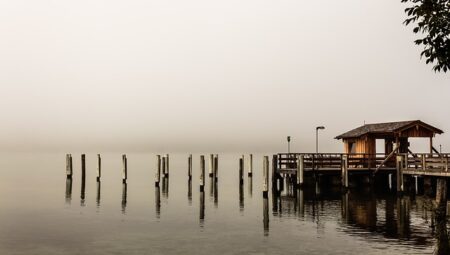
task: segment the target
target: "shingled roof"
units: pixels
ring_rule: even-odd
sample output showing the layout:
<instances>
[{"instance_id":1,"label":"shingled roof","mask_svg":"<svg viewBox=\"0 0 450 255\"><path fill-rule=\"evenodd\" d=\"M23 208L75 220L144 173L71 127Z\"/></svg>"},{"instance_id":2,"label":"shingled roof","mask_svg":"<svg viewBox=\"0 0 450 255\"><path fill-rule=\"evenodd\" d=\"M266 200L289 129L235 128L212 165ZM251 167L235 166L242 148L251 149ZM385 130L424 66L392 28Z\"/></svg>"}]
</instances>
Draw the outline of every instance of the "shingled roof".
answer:
<instances>
[{"instance_id":1,"label":"shingled roof","mask_svg":"<svg viewBox=\"0 0 450 255\"><path fill-rule=\"evenodd\" d=\"M410 126L419 125L428 129L429 129L435 133L439 134L443 134L443 131L419 120L413 120L409 121L391 122L386 123L382 123L366 124L364 125L349 131L334 138L339 139L354 138L371 133L371 134L382 133L392 133L400 131Z\"/></svg>"}]
</instances>

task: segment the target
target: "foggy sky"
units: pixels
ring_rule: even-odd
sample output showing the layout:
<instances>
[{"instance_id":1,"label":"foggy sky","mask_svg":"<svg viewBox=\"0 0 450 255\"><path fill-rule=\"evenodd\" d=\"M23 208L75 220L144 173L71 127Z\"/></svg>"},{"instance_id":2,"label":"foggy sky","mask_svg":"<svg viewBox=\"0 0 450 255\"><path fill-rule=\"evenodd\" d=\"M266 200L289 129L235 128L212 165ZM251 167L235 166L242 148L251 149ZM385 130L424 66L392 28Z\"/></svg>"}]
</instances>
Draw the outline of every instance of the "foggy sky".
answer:
<instances>
[{"instance_id":1,"label":"foggy sky","mask_svg":"<svg viewBox=\"0 0 450 255\"><path fill-rule=\"evenodd\" d=\"M320 151L342 151L342 144L333 137L365 123L418 119L450 132L450 75L433 72L419 57L421 49L413 44L412 27L403 26L405 5L398 0L329 0L317 1L295 0L226 0L166 0L162 1L136 0L123 1L111 0L46 1L0 0L0 84L0 150L83 151L279 151L286 147L285 136L292 135L294 151L315 151L315 126L323 125L327 128L320 133ZM446 133L437 138L436 144L450 149L450 136Z\"/></svg>"}]
</instances>

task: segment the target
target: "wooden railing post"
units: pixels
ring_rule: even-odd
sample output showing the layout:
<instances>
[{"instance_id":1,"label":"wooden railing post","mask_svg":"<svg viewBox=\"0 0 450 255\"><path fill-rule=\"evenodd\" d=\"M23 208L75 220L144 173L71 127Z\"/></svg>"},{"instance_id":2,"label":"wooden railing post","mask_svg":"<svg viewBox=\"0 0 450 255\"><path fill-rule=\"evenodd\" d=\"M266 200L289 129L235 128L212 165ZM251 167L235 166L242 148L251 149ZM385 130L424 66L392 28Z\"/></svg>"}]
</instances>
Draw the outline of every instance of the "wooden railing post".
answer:
<instances>
[{"instance_id":1,"label":"wooden railing post","mask_svg":"<svg viewBox=\"0 0 450 255\"><path fill-rule=\"evenodd\" d=\"M426 163L425 154L422 154L421 156L422 166L422 170L425 171L426 169Z\"/></svg>"}]
</instances>

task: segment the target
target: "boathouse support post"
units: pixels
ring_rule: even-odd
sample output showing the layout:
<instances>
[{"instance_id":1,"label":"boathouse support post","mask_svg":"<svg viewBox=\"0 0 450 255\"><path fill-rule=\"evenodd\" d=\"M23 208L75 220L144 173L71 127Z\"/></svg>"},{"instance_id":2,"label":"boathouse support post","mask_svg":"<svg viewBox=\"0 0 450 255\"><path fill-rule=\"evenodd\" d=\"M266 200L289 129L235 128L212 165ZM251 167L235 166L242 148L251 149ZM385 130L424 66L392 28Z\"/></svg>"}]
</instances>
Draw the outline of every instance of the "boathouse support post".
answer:
<instances>
[{"instance_id":1,"label":"boathouse support post","mask_svg":"<svg viewBox=\"0 0 450 255\"><path fill-rule=\"evenodd\" d=\"M213 177L214 165L214 154L210 154L209 157L209 177Z\"/></svg>"},{"instance_id":2,"label":"boathouse support post","mask_svg":"<svg viewBox=\"0 0 450 255\"><path fill-rule=\"evenodd\" d=\"M304 155L299 155L297 159L297 187L301 187L303 185L304 181Z\"/></svg>"},{"instance_id":3,"label":"boathouse support post","mask_svg":"<svg viewBox=\"0 0 450 255\"><path fill-rule=\"evenodd\" d=\"M252 176L253 168L253 155L251 154L249 154L248 170L248 176L250 177Z\"/></svg>"},{"instance_id":4,"label":"boathouse support post","mask_svg":"<svg viewBox=\"0 0 450 255\"><path fill-rule=\"evenodd\" d=\"M403 156L401 155L397 155L396 158L396 165L397 179L397 192L401 193L404 192L404 188L403 171Z\"/></svg>"},{"instance_id":5,"label":"boathouse support post","mask_svg":"<svg viewBox=\"0 0 450 255\"><path fill-rule=\"evenodd\" d=\"M97 154L97 176L96 178L97 182L100 182L101 174L101 155L99 154Z\"/></svg>"},{"instance_id":6,"label":"boathouse support post","mask_svg":"<svg viewBox=\"0 0 450 255\"><path fill-rule=\"evenodd\" d=\"M156 155L156 165L155 182L155 187L159 187L160 182L161 170L161 157L160 155Z\"/></svg>"},{"instance_id":7,"label":"boathouse support post","mask_svg":"<svg viewBox=\"0 0 450 255\"><path fill-rule=\"evenodd\" d=\"M122 180L124 184L127 182L127 158L126 154L123 154L122 157L123 168L122 175Z\"/></svg>"},{"instance_id":8,"label":"boathouse support post","mask_svg":"<svg viewBox=\"0 0 450 255\"><path fill-rule=\"evenodd\" d=\"M192 154L190 154L188 158L188 180L192 180Z\"/></svg>"},{"instance_id":9,"label":"boathouse support post","mask_svg":"<svg viewBox=\"0 0 450 255\"><path fill-rule=\"evenodd\" d=\"M435 198L437 206L438 207L446 206L447 202L447 182L446 177L438 177L436 181L436 198Z\"/></svg>"},{"instance_id":10,"label":"boathouse support post","mask_svg":"<svg viewBox=\"0 0 450 255\"><path fill-rule=\"evenodd\" d=\"M274 191L277 187L277 163L278 159L277 155L273 155L272 160L272 188Z\"/></svg>"},{"instance_id":11,"label":"boathouse support post","mask_svg":"<svg viewBox=\"0 0 450 255\"><path fill-rule=\"evenodd\" d=\"M70 179L72 178L73 173L72 162L72 158L71 154L66 154L66 177Z\"/></svg>"},{"instance_id":12,"label":"boathouse support post","mask_svg":"<svg viewBox=\"0 0 450 255\"><path fill-rule=\"evenodd\" d=\"M201 155L200 158L200 192L202 192L204 191L205 179L205 160L204 155Z\"/></svg>"},{"instance_id":13,"label":"boathouse support post","mask_svg":"<svg viewBox=\"0 0 450 255\"><path fill-rule=\"evenodd\" d=\"M263 161L263 197L266 198L268 197L269 183L269 158L268 156L264 156Z\"/></svg>"},{"instance_id":14,"label":"boathouse support post","mask_svg":"<svg viewBox=\"0 0 450 255\"><path fill-rule=\"evenodd\" d=\"M348 172L348 155L344 155L342 156L341 169L341 173L342 185L344 188L348 188L349 187Z\"/></svg>"}]
</instances>

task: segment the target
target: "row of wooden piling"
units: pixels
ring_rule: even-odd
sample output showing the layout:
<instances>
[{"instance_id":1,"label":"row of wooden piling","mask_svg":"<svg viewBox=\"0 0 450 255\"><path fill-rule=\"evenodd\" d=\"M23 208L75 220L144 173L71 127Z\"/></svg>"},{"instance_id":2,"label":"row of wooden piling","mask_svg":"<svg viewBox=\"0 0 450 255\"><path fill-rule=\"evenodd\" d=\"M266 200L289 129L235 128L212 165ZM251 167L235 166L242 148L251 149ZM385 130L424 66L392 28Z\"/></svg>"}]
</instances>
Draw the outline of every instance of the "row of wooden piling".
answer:
<instances>
[{"instance_id":1,"label":"row of wooden piling","mask_svg":"<svg viewBox=\"0 0 450 255\"><path fill-rule=\"evenodd\" d=\"M161 178L169 178L169 154L163 155L156 155L155 187L159 187ZM208 174L212 181L217 182L218 178L218 169L219 159L218 154L209 154L209 165ZM263 196L267 197L269 186L269 160L268 156L264 156L263 161ZM205 155L200 155L200 191L204 191L205 181L205 170L206 166L205 159ZM66 154L66 175L68 179L71 179L73 174L73 162L71 154ZM122 182L126 185L128 174L128 167L126 154L122 154ZM239 184L243 186L244 178L244 155L242 155L239 160ZM102 166L101 159L101 155L97 153L97 173L96 180L100 183ZM82 178L84 181L86 174L86 158L85 154L81 154L81 166ZM253 174L253 155L249 153L248 162L248 175L250 178ZM192 165L193 159L191 153L188 158L188 180L192 180Z\"/></svg>"}]
</instances>

